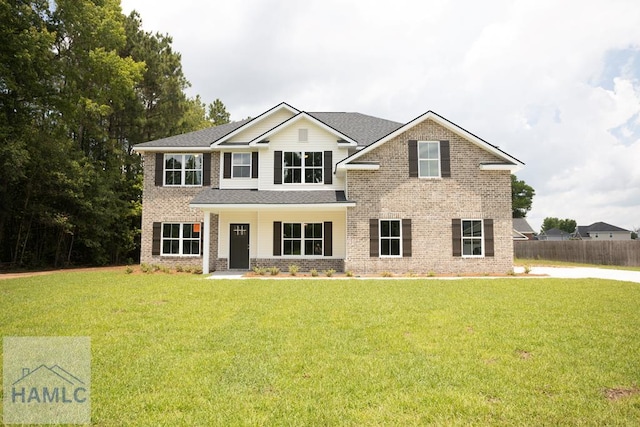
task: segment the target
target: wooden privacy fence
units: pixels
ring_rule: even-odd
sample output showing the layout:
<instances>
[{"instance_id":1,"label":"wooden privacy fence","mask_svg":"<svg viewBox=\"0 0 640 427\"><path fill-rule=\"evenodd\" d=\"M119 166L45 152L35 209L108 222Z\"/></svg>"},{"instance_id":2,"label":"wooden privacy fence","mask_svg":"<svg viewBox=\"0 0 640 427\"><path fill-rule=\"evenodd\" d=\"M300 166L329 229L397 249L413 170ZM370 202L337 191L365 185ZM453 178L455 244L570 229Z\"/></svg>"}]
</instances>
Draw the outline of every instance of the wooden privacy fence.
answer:
<instances>
[{"instance_id":1,"label":"wooden privacy fence","mask_svg":"<svg viewBox=\"0 0 640 427\"><path fill-rule=\"evenodd\" d=\"M582 263L606 265L633 266L640 266L640 240L614 241L591 241L579 240L557 241L531 241L514 241L514 257L519 258L553 260Z\"/></svg>"}]
</instances>

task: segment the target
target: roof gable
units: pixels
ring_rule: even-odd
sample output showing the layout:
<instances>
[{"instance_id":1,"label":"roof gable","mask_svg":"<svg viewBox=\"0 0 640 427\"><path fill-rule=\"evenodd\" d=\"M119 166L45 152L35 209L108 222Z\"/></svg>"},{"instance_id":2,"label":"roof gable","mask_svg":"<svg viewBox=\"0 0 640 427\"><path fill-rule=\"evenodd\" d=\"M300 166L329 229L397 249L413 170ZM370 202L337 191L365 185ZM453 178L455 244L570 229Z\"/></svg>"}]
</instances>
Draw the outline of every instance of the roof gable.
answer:
<instances>
[{"instance_id":1,"label":"roof gable","mask_svg":"<svg viewBox=\"0 0 640 427\"><path fill-rule=\"evenodd\" d=\"M255 118L251 119L241 126L216 141L212 142L212 146L223 144L228 141L230 141L242 133L250 133L251 128L258 128L257 132L250 136L248 141L241 141L247 144L256 138L255 134L260 135L264 133L264 129L259 129L261 124L263 124L280 113L290 113L294 117L301 112L283 101L274 107L261 114ZM273 124L268 124L266 129L273 128ZM283 123L283 121L278 120L277 126Z\"/></svg>"},{"instance_id":2,"label":"roof gable","mask_svg":"<svg viewBox=\"0 0 640 427\"><path fill-rule=\"evenodd\" d=\"M430 110L422 115L395 130L361 150L348 157L339 163L339 165L344 164L346 165L394 138L398 136L417 125L427 120L431 120L474 144L479 147L491 153L498 158L505 162L501 164L491 166L505 166L510 169L516 169L525 164L519 160L480 138L434 112Z\"/></svg>"},{"instance_id":3,"label":"roof gable","mask_svg":"<svg viewBox=\"0 0 640 427\"><path fill-rule=\"evenodd\" d=\"M254 145L266 140L273 135L288 127L305 119L322 129L336 136L337 140L342 140L347 142L351 145L356 146L357 142L348 136L319 120L309 113L301 112L264 133L255 137L250 143L250 145Z\"/></svg>"}]
</instances>

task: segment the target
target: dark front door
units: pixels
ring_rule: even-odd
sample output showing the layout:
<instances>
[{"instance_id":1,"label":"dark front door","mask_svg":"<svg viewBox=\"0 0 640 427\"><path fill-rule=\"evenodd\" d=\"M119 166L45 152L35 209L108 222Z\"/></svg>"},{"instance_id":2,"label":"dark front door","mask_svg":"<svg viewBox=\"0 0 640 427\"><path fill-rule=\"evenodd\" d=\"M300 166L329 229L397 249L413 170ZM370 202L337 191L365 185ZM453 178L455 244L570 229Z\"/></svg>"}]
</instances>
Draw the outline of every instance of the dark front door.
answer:
<instances>
[{"instance_id":1,"label":"dark front door","mask_svg":"<svg viewBox=\"0 0 640 427\"><path fill-rule=\"evenodd\" d=\"M230 245L229 268L232 269L249 269L249 224L230 224Z\"/></svg>"}]
</instances>

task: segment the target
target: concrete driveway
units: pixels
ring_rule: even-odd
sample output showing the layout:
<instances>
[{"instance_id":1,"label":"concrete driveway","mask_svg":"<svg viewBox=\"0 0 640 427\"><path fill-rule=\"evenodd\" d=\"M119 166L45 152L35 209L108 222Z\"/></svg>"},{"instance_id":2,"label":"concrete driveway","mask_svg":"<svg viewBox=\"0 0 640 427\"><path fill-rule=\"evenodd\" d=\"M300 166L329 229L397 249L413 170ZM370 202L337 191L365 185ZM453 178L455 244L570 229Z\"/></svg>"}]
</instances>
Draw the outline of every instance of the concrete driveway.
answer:
<instances>
[{"instance_id":1,"label":"concrete driveway","mask_svg":"<svg viewBox=\"0 0 640 427\"><path fill-rule=\"evenodd\" d=\"M595 278L634 282L640 283L640 271L619 270L602 268L580 267L531 267L530 275L544 275L556 278ZM514 270L517 273L524 273L524 267L515 267Z\"/></svg>"}]
</instances>

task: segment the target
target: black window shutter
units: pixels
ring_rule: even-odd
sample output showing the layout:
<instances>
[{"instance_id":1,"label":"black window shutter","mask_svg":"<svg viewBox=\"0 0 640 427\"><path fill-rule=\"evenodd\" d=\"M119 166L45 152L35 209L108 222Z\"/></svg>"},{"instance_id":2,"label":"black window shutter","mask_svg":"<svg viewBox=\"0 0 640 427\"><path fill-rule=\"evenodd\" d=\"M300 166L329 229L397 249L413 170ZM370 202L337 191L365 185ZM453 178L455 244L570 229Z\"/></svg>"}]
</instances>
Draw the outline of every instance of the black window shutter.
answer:
<instances>
[{"instance_id":1,"label":"black window shutter","mask_svg":"<svg viewBox=\"0 0 640 427\"><path fill-rule=\"evenodd\" d=\"M251 167L251 178L256 179L258 178L258 152L252 152Z\"/></svg>"},{"instance_id":2,"label":"black window shutter","mask_svg":"<svg viewBox=\"0 0 640 427\"><path fill-rule=\"evenodd\" d=\"M450 144L448 140L440 141L441 171L441 178L451 178L450 163Z\"/></svg>"},{"instance_id":3,"label":"black window shutter","mask_svg":"<svg viewBox=\"0 0 640 427\"><path fill-rule=\"evenodd\" d=\"M324 157L323 162L324 172L323 170L324 178L324 184L332 184L333 169L332 158L332 151L324 151Z\"/></svg>"},{"instance_id":4,"label":"black window shutter","mask_svg":"<svg viewBox=\"0 0 640 427\"><path fill-rule=\"evenodd\" d=\"M156 153L155 158L155 186L163 186L164 164L164 154L162 153Z\"/></svg>"},{"instance_id":5,"label":"black window shutter","mask_svg":"<svg viewBox=\"0 0 640 427\"><path fill-rule=\"evenodd\" d=\"M282 151L275 151L274 154L274 184L282 184Z\"/></svg>"},{"instance_id":6,"label":"black window shutter","mask_svg":"<svg viewBox=\"0 0 640 427\"><path fill-rule=\"evenodd\" d=\"M324 256L332 256L332 222L328 221L330 222L324 222Z\"/></svg>"},{"instance_id":7,"label":"black window shutter","mask_svg":"<svg viewBox=\"0 0 640 427\"><path fill-rule=\"evenodd\" d=\"M411 219L402 219L402 257L412 257L412 246L411 223Z\"/></svg>"},{"instance_id":8,"label":"black window shutter","mask_svg":"<svg viewBox=\"0 0 640 427\"><path fill-rule=\"evenodd\" d=\"M417 140L408 140L408 148L409 170L409 177L418 177L418 155Z\"/></svg>"},{"instance_id":9,"label":"black window shutter","mask_svg":"<svg viewBox=\"0 0 640 427\"><path fill-rule=\"evenodd\" d=\"M159 255L161 254L160 250L161 246L161 234L162 228L161 230L162 224L159 222L153 222L152 246L152 255Z\"/></svg>"},{"instance_id":10,"label":"black window shutter","mask_svg":"<svg viewBox=\"0 0 640 427\"><path fill-rule=\"evenodd\" d=\"M370 228L369 226L370 232L370 257L379 257L379 224L378 219L370 219Z\"/></svg>"},{"instance_id":11,"label":"black window shutter","mask_svg":"<svg viewBox=\"0 0 640 427\"><path fill-rule=\"evenodd\" d=\"M231 176L232 160L232 153L225 152L223 155L223 178L225 179L229 179L233 176Z\"/></svg>"},{"instance_id":12,"label":"black window shutter","mask_svg":"<svg viewBox=\"0 0 640 427\"><path fill-rule=\"evenodd\" d=\"M282 252L281 249L282 227L282 223L278 221L273 221L273 256L281 256Z\"/></svg>"},{"instance_id":13,"label":"black window shutter","mask_svg":"<svg viewBox=\"0 0 640 427\"><path fill-rule=\"evenodd\" d=\"M203 186L210 186L211 184L211 153L204 153L203 156Z\"/></svg>"},{"instance_id":14,"label":"black window shutter","mask_svg":"<svg viewBox=\"0 0 640 427\"><path fill-rule=\"evenodd\" d=\"M494 232L493 219L485 219L484 222L485 246L485 256L490 257L494 257Z\"/></svg>"},{"instance_id":15,"label":"black window shutter","mask_svg":"<svg viewBox=\"0 0 640 427\"><path fill-rule=\"evenodd\" d=\"M452 237L453 257L461 257L462 255L461 229L461 219L452 219Z\"/></svg>"}]
</instances>

